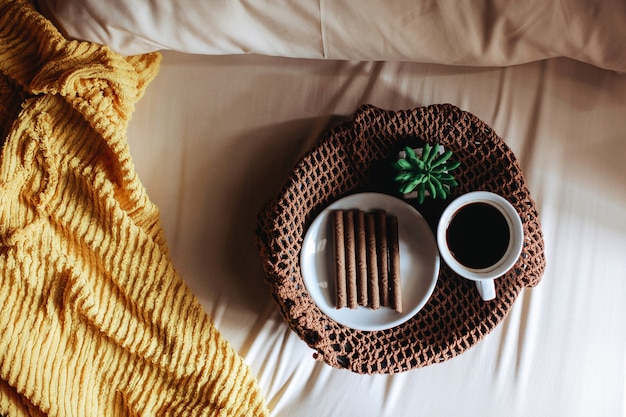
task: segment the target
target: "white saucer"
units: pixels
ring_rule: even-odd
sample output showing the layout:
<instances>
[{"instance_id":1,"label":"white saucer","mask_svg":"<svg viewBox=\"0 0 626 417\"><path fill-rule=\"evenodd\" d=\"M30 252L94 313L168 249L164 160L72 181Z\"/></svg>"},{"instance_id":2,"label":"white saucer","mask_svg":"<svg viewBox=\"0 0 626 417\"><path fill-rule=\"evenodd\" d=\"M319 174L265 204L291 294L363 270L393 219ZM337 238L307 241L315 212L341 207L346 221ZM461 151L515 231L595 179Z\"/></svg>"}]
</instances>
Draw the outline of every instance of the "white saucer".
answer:
<instances>
[{"instance_id":1,"label":"white saucer","mask_svg":"<svg viewBox=\"0 0 626 417\"><path fill-rule=\"evenodd\" d=\"M325 315L341 324L354 329L369 331L382 330L394 327L410 319L426 304L434 289L438 277L440 261L436 241L433 233L425 220L417 210L407 203L390 195L375 193L361 193L345 197L335 202L322 211L315 219L306 233L300 254L301 270L305 286L316 304ZM335 275L333 242L331 226L328 220L330 211L339 209L359 209L367 212L380 209L394 215L398 218L403 313L398 313L390 308L384 307L374 310L367 307L335 309Z\"/></svg>"}]
</instances>

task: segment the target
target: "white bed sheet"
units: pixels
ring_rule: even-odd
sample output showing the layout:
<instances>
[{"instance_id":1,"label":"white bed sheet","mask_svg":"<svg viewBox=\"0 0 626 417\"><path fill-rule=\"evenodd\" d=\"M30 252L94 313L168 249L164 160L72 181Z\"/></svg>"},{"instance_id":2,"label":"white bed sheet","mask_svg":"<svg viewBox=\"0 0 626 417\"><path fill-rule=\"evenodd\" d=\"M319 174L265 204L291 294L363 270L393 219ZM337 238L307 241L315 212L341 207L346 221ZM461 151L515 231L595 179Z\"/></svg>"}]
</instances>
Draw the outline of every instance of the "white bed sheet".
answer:
<instances>
[{"instance_id":1,"label":"white bed sheet","mask_svg":"<svg viewBox=\"0 0 626 417\"><path fill-rule=\"evenodd\" d=\"M509 416L605 416L626 416L626 161L626 76L563 58L504 68L451 67L431 64L307 60L256 56L194 56L166 51L160 73L138 105L129 130L131 151L139 174L153 200L159 205L173 261L222 333L245 358L258 379L273 416ZM254 238L256 215L262 203L277 191L295 162L335 120L350 116L360 104L369 103L388 109L403 109L447 101L477 115L496 130L516 153L538 207L546 245L547 269L540 286L522 293L505 321L472 349L447 362L391 376L368 376L335 369L313 359L313 351L291 331L279 314L266 286Z\"/></svg>"}]
</instances>

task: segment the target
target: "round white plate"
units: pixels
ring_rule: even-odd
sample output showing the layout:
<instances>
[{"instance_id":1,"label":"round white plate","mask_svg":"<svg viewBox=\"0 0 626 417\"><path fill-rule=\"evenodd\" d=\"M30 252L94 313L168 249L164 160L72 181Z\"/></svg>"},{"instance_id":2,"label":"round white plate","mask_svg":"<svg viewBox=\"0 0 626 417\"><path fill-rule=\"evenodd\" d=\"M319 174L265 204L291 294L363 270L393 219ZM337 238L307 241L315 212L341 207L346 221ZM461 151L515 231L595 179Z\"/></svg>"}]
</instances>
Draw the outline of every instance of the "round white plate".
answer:
<instances>
[{"instance_id":1,"label":"round white plate","mask_svg":"<svg viewBox=\"0 0 626 417\"><path fill-rule=\"evenodd\" d=\"M300 256L302 277L307 290L320 310L330 318L341 324L354 329L367 331L382 330L394 327L410 319L426 304L434 289L438 277L440 260L436 241L433 233L425 220L417 210L407 203L393 196L377 193L361 193L348 196L334 202L320 213L312 223L305 236ZM401 281L403 312L399 313L388 307L382 307L376 310L365 307L354 309L335 307L335 273L333 240L329 212L340 209L359 209L364 211L383 210L398 217Z\"/></svg>"}]
</instances>

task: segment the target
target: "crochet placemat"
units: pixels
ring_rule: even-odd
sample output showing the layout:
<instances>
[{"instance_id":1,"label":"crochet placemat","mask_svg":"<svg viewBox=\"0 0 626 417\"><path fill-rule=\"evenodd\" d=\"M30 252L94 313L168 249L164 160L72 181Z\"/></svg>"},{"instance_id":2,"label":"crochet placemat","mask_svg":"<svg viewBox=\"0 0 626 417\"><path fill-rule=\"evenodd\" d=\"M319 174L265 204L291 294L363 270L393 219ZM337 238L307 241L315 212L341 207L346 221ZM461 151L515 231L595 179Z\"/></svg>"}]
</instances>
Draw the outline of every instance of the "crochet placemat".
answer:
<instances>
[{"instance_id":1,"label":"crochet placemat","mask_svg":"<svg viewBox=\"0 0 626 417\"><path fill-rule=\"evenodd\" d=\"M536 206L525 183L522 171L512 151L489 126L472 114L448 103L403 111L387 111L368 105L361 106L350 121L336 125L327 132L316 147L303 156L278 194L264 205L258 216L257 242L267 275L267 283L281 313L290 326L316 353L317 358L334 367L349 369L357 373L395 373L436 363L455 357L474 345L497 326L505 317L523 288L538 285L545 268L544 244ZM360 331L340 325L322 313L308 293L303 282L299 261L302 242L309 225L324 208L339 198L356 192L373 191L395 194L390 163L405 145L418 146L425 142L438 142L454 152L461 165L454 173L459 183L447 202L430 200L416 207L434 229L439 216L449 201L464 193L477 190L491 191L502 195L514 205L522 218L525 235L523 251L516 265L496 282L497 299L485 302L481 299L473 283L458 276L442 262L439 278L435 290L425 307L405 323L390 329L379 331Z\"/></svg>"}]
</instances>

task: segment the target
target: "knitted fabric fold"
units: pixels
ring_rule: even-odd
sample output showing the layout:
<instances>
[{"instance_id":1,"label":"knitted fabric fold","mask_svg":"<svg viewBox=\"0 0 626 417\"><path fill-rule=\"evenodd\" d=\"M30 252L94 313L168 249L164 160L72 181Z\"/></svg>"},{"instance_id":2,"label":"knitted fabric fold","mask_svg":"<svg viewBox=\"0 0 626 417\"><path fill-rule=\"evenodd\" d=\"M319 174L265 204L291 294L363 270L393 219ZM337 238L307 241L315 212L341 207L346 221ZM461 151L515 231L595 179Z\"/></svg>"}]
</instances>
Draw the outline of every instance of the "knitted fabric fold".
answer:
<instances>
[{"instance_id":1,"label":"knitted fabric fold","mask_svg":"<svg viewBox=\"0 0 626 417\"><path fill-rule=\"evenodd\" d=\"M134 169L125 135L134 106L158 71L160 54L120 57L101 45L67 40L25 0L0 0L0 138L3 147L0 162L0 416L133 416L154 415L261 416L269 414L254 377L244 361L222 337L171 263L157 207L151 202Z\"/></svg>"}]
</instances>

